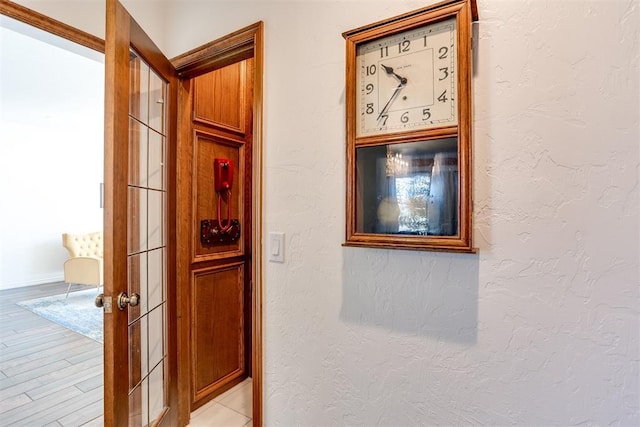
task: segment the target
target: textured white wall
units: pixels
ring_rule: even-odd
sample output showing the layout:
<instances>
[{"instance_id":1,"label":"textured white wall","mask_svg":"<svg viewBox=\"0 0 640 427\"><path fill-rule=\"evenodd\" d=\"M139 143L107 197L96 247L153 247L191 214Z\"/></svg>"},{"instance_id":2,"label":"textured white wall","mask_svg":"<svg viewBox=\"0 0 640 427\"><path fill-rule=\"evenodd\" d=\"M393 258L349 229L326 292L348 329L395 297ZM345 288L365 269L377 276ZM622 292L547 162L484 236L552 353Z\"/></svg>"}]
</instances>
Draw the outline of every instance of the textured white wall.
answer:
<instances>
[{"instance_id":1,"label":"textured white wall","mask_svg":"<svg viewBox=\"0 0 640 427\"><path fill-rule=\"evenodd\" d=\"M640 95L639 70L640 11L638 1L516 1L480 0L475 81L475 235L479 254L469 255L343 248L344 223L344 52L343 31L426 5L416 1L181 1L165 3L164 39L158 43L170 57L261 19L265 22L265 230L286 232L286 263L265 263L265 425L424 425L481 424L560 425L581 423L639 425L639 240ZM145 29L158 34L162 20L157 20Z\"/></svg>"},{"instance_id":2,"label":"textured white wall","mask_svg":"<svg viewBox=\"0 0 640 427\"><path fill-rule=\"evenodd\" d=\"M638 1L510 1L480 0L475 81L475 235L480 254L464 255L343 248L344 224L344 31L425 5L421 2L321 1L204 2L180 0L170 12L166 50L172 56L258 20L265 21L265 230L286 233L286 263L265 263L265 425L407 425L507 424L536 425L589 423L639 425L639 214L638 210L639 124L639 67L640 13Z\"/></svg>"}]
</instances>

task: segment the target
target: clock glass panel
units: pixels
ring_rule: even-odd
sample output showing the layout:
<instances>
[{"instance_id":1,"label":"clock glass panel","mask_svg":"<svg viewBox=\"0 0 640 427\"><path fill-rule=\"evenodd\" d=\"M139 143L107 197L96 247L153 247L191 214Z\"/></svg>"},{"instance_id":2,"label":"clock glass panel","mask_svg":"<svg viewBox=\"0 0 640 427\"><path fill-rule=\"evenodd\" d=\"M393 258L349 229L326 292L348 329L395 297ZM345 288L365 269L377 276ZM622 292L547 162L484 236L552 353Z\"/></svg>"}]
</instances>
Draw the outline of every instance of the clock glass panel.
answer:
<instances>
[{"instance_id":1,"label":"clock glass panel","mask_svg":"<svg viewBox=\"0 0 640 427\"><path fill-rule=\"evenodd\" d=\"M407 235L453 236L458 234L459 180L457 154L457 138L444 138L432 140L409 143L356 147L356 232L363 233Z\"/></svg>"},{"instance_id":2,"label":"clock glass panel","mask_svg":"<svg viewBox=\"0 0 640 427\"><path fill-rule=\"evenodd\" d=\"M457 66L456 21L454 17L357 45L356 62L356 137L370 136L391 133L457 125L456 78Z\"/></svg>"}]
</instances>

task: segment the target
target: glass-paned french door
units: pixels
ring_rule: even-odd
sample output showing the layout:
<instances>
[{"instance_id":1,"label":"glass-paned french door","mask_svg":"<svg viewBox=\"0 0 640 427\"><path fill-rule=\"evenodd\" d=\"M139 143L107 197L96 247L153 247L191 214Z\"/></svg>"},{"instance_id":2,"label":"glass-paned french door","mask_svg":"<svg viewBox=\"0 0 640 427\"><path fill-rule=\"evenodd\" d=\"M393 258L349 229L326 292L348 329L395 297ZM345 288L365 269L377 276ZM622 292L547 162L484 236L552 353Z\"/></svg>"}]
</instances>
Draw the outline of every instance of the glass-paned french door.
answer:
<instances>
[{"instance_id":1,"label":"glass-paned french door","mask_svg":"<svg viewBox=\"0 0 640 427\"><path fill-rule=\"evenodd\" d=\"M166 210L167 190L165 169L166 147L166 103L167 83L132 49L130 55L129 153L128 176L128 236L127 249L128 295L140 294L139 305L128 307L129 361L129 426L147 426L159 417L167 406L165 381L167 377L167 342L166 225Z\"/></svg>"}]
</instances>

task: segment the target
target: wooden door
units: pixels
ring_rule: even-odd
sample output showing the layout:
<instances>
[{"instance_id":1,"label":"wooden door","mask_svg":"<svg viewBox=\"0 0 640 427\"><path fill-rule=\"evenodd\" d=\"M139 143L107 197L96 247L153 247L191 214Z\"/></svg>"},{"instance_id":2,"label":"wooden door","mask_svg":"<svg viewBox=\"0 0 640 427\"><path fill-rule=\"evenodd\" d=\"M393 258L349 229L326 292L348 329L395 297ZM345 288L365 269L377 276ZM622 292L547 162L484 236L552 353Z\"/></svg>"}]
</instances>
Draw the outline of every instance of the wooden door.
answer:
<instances>
[{"instance_id":1,"label":"wooden door","mask_svg":"<svg viewBox=\"0 0 640 427\"><path fill-rule=\"evenodd\" d=\"M104 399L105 405L104 420L106 426L178 425L177 417L175 271L171 260L175 259L175 174L177 79L175 70L117 0L107 0L106 48L105 141L104 277L105 281L104 304L105 352Z\"/></svg>"},{"instance_id":2,"label":"wooden door","mask_svg":"<svg viewBox=\"0 0 640 427\"><path fill-rule=\"evenodd\" d=\"M184 129L189 135L183 139L191 142L191 229L190 290L191 407L195 409L251 375L251 272L252 250L252 156L253 58L246 58L198 75L182 82L188 89L189 126ZM237 239L229 241L207 241L203 239L202 220L216 222L221 215L223 222L227 217L227 207L231 218L238 221L240 234ZM228 200L216 193L214 166L216 158L228 159L235 167Z\"/></svg>"}]
</instances>

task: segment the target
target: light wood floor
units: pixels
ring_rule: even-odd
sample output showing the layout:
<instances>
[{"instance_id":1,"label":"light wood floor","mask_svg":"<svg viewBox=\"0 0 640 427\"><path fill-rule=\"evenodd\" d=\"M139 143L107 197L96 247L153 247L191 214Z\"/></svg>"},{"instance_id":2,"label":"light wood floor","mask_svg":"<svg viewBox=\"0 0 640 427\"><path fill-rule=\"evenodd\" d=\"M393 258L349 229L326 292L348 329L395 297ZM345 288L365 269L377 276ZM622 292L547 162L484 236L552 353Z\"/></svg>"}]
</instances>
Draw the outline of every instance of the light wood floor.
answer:
<instances>
[{"instance_id":1,"label":"light wood floor","mask_svg":"<svg viewBox=\"0 0 640 427\"><path fill-rule=\"evenodd\" d=\"M0 291L0 426L103 426L103 355L102 344L38 316L15 304L17 302L66 292L67 285L61 282ZM80 290L86 287L76 286Z\"/></svg>"}]
</instances>

